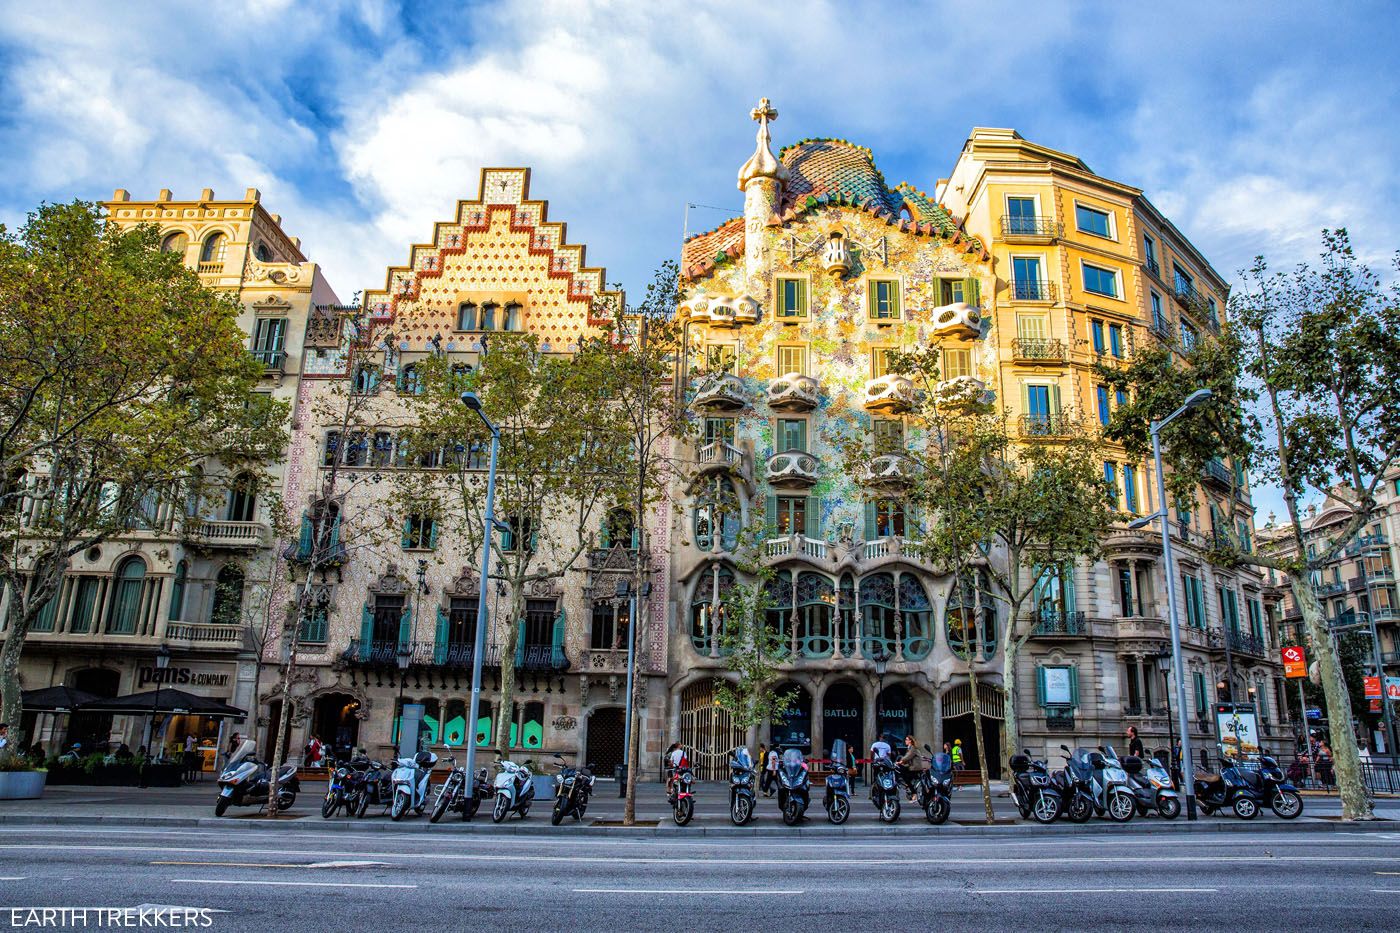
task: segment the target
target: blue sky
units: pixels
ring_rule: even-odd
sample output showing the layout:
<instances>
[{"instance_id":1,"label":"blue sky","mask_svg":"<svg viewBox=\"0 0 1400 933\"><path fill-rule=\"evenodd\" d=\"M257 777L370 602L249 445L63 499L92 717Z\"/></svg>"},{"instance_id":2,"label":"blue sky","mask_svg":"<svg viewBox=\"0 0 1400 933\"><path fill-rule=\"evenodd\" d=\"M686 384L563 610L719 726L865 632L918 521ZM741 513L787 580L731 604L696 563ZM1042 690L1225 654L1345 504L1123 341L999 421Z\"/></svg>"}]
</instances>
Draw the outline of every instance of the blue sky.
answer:
<instances>
[{"instance_id":1,"label":"blue sky","mask_svg":"<svg viewBox=\"0 0 1400 933\"><path fill-rule=\"evenodd\" d=\"M763 95L781 111L773 133L778 144L809 136L839 136L871 147L887 178L931 188L951 167L972 125L1012 126L1033 140L1077 154L1099 173L1140 186L1228 276L1260 252L1280 266L1313 256L1320 227L1346 224L1365 258L1381 266L1400 238L1400 26L1386 3L1007 3L909 4L702 2L423 2L250 0L240 4L0 2L0 221L13 224L40 201L106 197L118 186L146 198L164 186L187 198L206 186L233 196L254 185L344 297L383 281L384 271L476 188L480 166L527 164L534 168L532 190L613 279L636 291L659 261L678 254L685 202L738 208L735 173L753 147L748 109ZM702 209L691 213L691 231L712 227L724 214Z\"/></svg>"}]
</instances>

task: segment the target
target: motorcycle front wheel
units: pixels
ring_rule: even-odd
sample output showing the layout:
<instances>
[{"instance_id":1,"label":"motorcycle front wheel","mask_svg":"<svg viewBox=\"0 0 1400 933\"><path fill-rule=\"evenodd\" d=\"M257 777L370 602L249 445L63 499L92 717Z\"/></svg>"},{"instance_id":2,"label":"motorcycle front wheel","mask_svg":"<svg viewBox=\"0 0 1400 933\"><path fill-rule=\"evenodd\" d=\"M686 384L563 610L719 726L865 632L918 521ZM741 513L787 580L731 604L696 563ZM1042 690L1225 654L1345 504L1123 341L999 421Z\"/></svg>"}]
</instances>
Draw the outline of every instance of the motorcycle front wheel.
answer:
<instances>
[{"instance_id":1,"label":"motorcycle front wheel","mask_svg":"<svg viewBox=\"0 0 1400 933\"><path fill-rule=\"evenodd\" d=\"M834 798L828 810L828 818L831 823L837 825L843 824L849 817L850 809L849 800L845 797L839 796Z\"/></svg>"},{"instance_id":2,"label":"motorcycle front wheel","mask_svg":"<svg viewBox=\"0 0 1400 933\"><path fill-rule=\"evenodd\" d=\"M1245 820L1253 819L1258 814L1258 807L1255 801L1249 797L1241 796L1236 798L1233 804L1233 810L1238 817Z\"/></svg>"},{"instance_id":3,"label":"motorcycle front wheel","mask_svg":"<svg viewBox=\"0 0 1400 933\"><path fill-rule=\"evenodd\" d=\"M494 823L501 823L508 817L511 808L509 798L503 794L498 794L495 801L492 814L492 819Z\"/></svg>"},{"instance_id":4,"label":"motorcycle front wheel","mask_svg":"<svg viewBox=\"0 0 1400 933\"><path fill-rule=\"evenodd\" d=\"M341 802L339 795L333 792L328 792L323 802L321 809L321 814L324 819L329 819L339 809Z\"/></svg>"},{"instance_id":5,"label":"motorcycle front wheel","mask_svg":"<svg viewBox=\"0 0 1400 933\"><path fill-rule=\"evenodd\" d=\"M752 816L753 808L753 800L741 795L735 797L731 807L731 820L734 825L739 826L745 825Z\"/></svg>"},{"instance_id":6,"label":"motorcycle front wheel","mask_svg":"<svg viewBox=\"0 0 1400 933\"><path fill-rule=\"evenodd\" d=\"M358 803L354 810L354 814L357 819L365 816L370 803L370 793L367 791L363 791L359 794Z\"/></svg>"},{"instance_id":7,"label":"motorcycle front wheel","mask_svg":"<svg viewBox=\"0 0 1400 933\"><path fill-rule=\"evenodd\" d=\"M1171 797L1166 797L1158 800L1158 811L1161 818L1169 820L1174 819L1181 813L1181 804L1179 798Z\"/></svg>"},{"instance_id":8,"label":"motorcycle front wheel","mask_svg":"<svg viewBox=\"0 0 1400 933\"><path fill-rule=\"evenodd\" d=\"M680 826L685 826L690 822L693 816L693 798L687 797L683 797L678 800L674 810L673 817L676 824Z\"/></svg>"},{"instance_id":9,"label":"motorcycle front wheel","mask_svg":"<svg viewBox=\"0 0 1400 933\"><path fill-rule=\"evenodd\" d=\"M1271 808L1276 815L1283 819L1294 819L1303 812L1303 803L1301 797L1296 792L1288 791L1278 791L1271 801Z\"/></svg>"},{"instance_id":10,"label":"motorcycle front wheel","mask_svg":"<svg viewBox=\"0 0 1400 933\"><path fill-rule=\"evenodd\" d=\"M407 794L396 794L392 803L390 815L393 821L400 821L406 813L409 807L409 799Z\"/></svg>"},{"instance_id":11,"label":"motorcycle front wheel","mask_svg":"<svg viewBox=\"0 0 1400 933\"><path fill-rule=\"evenodd\" d=\"M799 803L794 799L790 798L783 810L783 820L786 825L791 826L795 825L801 820L801 809Z\"/></svg>"},{"instance_id":12,"label":"motorcycle front wheel","mask_svg":"<svg viewBox=\"0 0 1400 933\"><path fill-rule=\"evenodd\" d=\"M551 824L557 826L561 824L565 815L564 806L564 802L561 797L555 804L552 810L551 819Z\"/></svg>"},{"instance_id":13,"label":"motorcycle front wheel","mask_svg":"<svg viewBox=\"0 0 1400 933\"><path fill-rule=\"evenodd\" d=\"M1060 811L1060 801L1056 798L1040 795L1029 814L1038 822L1044 824L1052 823L1058 818Z\"/></svg>"},{"instance_id":14,"label":"motorcycle front wheel","mask_svg":"<svg viewBox=\"0 0 1400 933\"><path fill-rule=\"evenodd\" d=\"M455 797L455 791L451 788L445 786L439 794L430 817L430 823L437 823L445 815Z\"/></svg>"},{"instance_id":15,"label":"motorcycle front wheel","mask_svg":"<svg viewBox=\"0 0 1400 933\"><path fill-rule=\"evenodd\" d=\"M1136 814L1137 810L1136 800L1131 794L1121 793L1116 793L1110 796L1107 809L1110 819L1115 822L1124 823L1131 821Z\"/></svg>"},{"instance_id":16,"label":"motorcycle front wheel","mask_svg":"<svg viewBox=\"0 0 1400 933\"><path fill-rule=\"evenodd\" d=\"M1093 804L1081 795L1076 794L1067 811L1068 819L1072 822L1079 824L1087 822L1093 814Z\"/></svg>"},{"instance_id":17,"label":"motorcycle front wheel","mask_svg":"<svg viewBox=\"0 0 1400 933\"><path fill-rule=\"evenodd\" d=\"M230 803L230 799L222 796L217 799L215 807L215 813L216 817L220 817L224 815Z\"/></svg>"},{"instance_id":18,"label":"motorcycle front wheel","mask_svg":"<svg viewBox=\"0 0 1400 933\"><path fill-rule=\"evenodd\" d=\"M890 823L896 822L899 818L901 810L901 806L897 793L890 793L885 799L880 810L880 818L883 822Z\"/></svg>"},{"instance_id":19,"label":"motorcycle front wheel","mask_svg":"<svg viewBox=\"0 0 1400 933\"><path fill-rule=\"evenodd\" d=\"M939 825L943 823L948 819L950 811L949 801L937 794L933 794L928 800L925 807L926 818L930 824Z\"/></svg>"}]
</instances>

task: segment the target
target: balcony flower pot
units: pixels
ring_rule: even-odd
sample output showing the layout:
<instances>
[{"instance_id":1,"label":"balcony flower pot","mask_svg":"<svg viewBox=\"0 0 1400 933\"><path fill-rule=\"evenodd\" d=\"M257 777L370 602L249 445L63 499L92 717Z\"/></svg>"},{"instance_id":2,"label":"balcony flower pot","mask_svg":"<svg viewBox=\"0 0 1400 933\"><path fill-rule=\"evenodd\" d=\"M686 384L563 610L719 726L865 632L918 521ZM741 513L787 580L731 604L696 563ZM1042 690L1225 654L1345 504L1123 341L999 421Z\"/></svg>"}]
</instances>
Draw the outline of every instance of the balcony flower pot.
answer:
<instances>
[{"instance_id":1,"label":"balcony flower pot","mask_svg":"<svg viewBox=\"0 0 1400 933\"><path fill-rule=\"evenodd\" d=\"M42 796L48 772L41 770L27 770L25 771L0 771L0 800L38 799Z\"/></svg>"}]
</instances>

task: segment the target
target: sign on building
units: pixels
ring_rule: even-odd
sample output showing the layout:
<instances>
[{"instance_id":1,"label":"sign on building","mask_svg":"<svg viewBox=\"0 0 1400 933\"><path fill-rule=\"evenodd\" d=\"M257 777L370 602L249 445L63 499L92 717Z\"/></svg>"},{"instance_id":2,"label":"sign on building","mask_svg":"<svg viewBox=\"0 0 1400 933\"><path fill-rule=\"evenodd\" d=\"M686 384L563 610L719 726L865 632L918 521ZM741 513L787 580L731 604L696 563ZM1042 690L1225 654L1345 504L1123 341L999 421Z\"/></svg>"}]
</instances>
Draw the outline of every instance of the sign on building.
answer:
<instances>
[{"instance_id":1,"label":"sign on building","mask_svg":"<svg viewBox=\"0 0 1400 933\"><path fill-rule=\"evenodd\" d=\"M1305 651L1302 646L1284 646L1282 650L1282 658L1286 678L1301 678L1307 676L1307 668Z\"/></svg>"}]
</instances>

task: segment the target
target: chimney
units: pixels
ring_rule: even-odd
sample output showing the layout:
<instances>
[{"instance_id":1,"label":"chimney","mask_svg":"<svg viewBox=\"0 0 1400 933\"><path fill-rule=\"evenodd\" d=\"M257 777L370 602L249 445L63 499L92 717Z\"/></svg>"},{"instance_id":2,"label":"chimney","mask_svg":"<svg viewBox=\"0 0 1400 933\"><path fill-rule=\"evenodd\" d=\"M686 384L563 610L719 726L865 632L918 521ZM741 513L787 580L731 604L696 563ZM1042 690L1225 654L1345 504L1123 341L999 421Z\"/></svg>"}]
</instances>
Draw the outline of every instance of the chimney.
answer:
<instances>
[{"instance_id":1,"label":"chimney","mask_svg":"<svg viewBox=\"0 0 1400 933\"><path fill-rule=\"evenodd\" d=\"M163 188L157 193L156 201L161 202L167 202L171 200L171 190Z\"/></svg>"},{"instance_id":2,"label":"chimney","mask_svg":"<svg viewBox=\"0 0 1400 933\"><path fill-rule=\"evenodd\" d=\"M130 196L128 190L123 188L117 188L113 194L111 200L115 202L126 202L130 200Z\"/></svg>"},{"instance_id":3,"label":"chimney","mask_svg":"<svg viewBox=\"0 0 1400 933\"><path fill-rule=\"evenodd\" d=\"M214 200L214 193L212 189L208 188L202 188L199 200L205 202Z\"/></svg>"}]
</instances>

